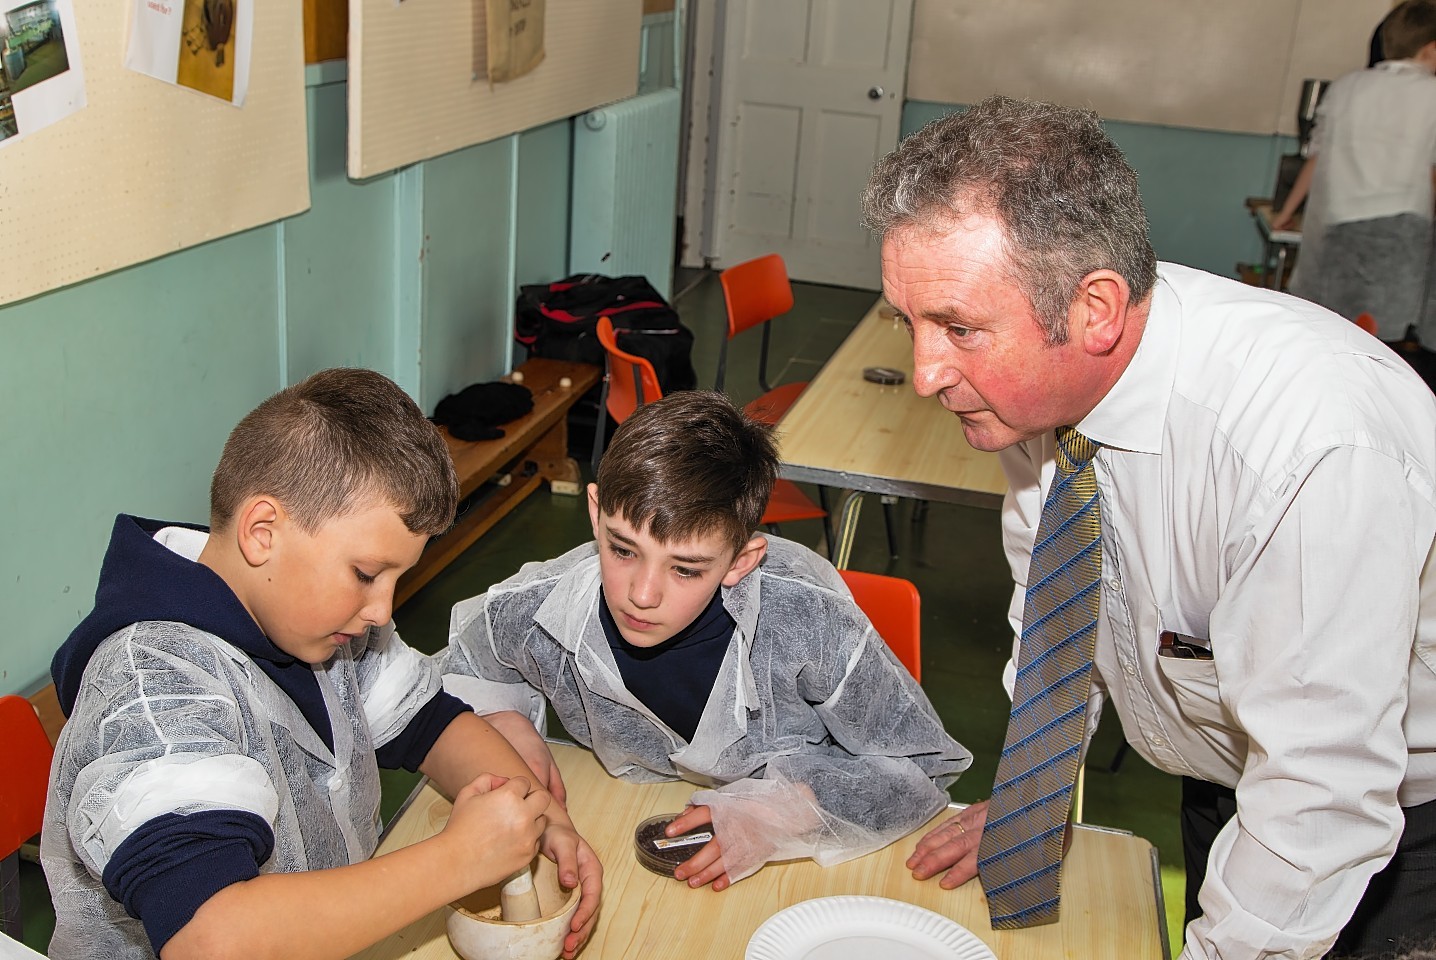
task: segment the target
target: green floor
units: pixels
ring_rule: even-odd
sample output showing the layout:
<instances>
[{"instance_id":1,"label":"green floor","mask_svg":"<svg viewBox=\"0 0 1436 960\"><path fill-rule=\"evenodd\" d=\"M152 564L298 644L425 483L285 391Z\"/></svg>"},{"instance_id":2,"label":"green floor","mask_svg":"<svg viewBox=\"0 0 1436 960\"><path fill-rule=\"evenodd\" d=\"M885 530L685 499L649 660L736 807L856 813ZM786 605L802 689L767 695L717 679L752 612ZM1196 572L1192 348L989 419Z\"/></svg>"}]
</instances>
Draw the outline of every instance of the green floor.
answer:
<instances>
[{"instance_id":1,"label":"green floor","mask_svg":"<svg viewBox=\"0 0 1436 960\"><path fill-rule=\"evenodd\" d=\"M1001 547L998 511L932 503L921 523L911 523L911 503L898 504L898 558L889 557L877 498L868 498L850 564L854 568L903 576L917 584L923 599L923 685L951 733L975 754L974 766L950 789L954 800L973 801L989 795L1009 707L999 679L1011 642L1006 613L1012 587ZM591 537L582 500L540 492L532 496L400 609L395 616L407 642L431 652L444 643L451 605L485 589L529 561L551 557ZM1177 820L1179 783L1129 751L1116 774L1106 769L1122 742L1110 710L1088 754L1084 818L1087 822L1126 829L1149 840L1159 848L1172 944L1181 943L1182 859ZM870 306L876 293L796 284L797 307L773 326L774 380L783 381L811 378ZM712 385L724 321L721 291L714 276L687 272L680 280L676 306L695 335L694 362L700 385ZM734 341L729 360L728 391L741 402L756 394L756 334ZM402 773L385 776L385 816L403 800L417 779ZM43 948L53 921L39 910L26 918L28 944ZM824 531L815 521L784 528L783 535L818 548ZM24 890L27 909L43 897L43 885ZM36 883L37 870L30 869L26 880Z\"/></svg>"}]
</instances>

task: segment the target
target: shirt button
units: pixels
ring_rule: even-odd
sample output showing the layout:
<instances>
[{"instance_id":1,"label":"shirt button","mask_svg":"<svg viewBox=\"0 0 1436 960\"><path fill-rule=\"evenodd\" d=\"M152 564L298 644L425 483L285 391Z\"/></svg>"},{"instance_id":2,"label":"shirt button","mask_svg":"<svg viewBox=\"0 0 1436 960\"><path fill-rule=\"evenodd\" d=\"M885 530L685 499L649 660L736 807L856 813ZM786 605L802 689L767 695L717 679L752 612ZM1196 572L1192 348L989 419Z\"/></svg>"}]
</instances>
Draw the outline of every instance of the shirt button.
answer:
<instances>
[{"instance_id":1,"label":"shirt button","mask_svg":"<svg viewBox=\"0 0 1436 960\"><path fill-rule=\"evenodd\" d=\"M1125 673L1130 676L1135 676L1137 672L1135 664L1131 660L1126 660L1123 664Z\"/></svg>"},{"instance_id":2,"label":"shirt button","mask_svg":"<svg viewBox=\"0 0 1436 960\"><path fill-rule=\"evenodd\" d=\"M1164 738L1160 736L1154 736L1149 740L1153 746L1162 747L1166 745L1166 742Z\"/></svg>"},{"instance_id":3,"label":"shirt button","mask_svg":"<svg viewBox=\"0 0 1436 960\"><path fill-rule=\"evenodd\" d=\"M340 789L344 786L344 780L343 775L335 774L328 780L328 788L332 791Z\"/></svg>"}]
</instances>

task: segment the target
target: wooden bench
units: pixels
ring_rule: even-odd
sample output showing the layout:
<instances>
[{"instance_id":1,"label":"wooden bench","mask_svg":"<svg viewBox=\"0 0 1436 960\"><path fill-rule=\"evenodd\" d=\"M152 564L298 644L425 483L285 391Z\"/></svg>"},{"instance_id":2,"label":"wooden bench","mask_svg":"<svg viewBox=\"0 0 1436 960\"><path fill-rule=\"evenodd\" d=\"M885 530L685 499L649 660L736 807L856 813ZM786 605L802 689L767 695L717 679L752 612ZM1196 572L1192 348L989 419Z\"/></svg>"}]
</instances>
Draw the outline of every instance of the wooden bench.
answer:
<instances>
[{"instance_id":1,"label":"wooden bench","mask_svg":"<svg viewBox=\"0 0 1436 960\"><path fill-rule=\"evenodd\" d=\"M566 415L579 398L600 380L602 367L573 362L534 358L515 368L534 397L534 410L517 420L503 425L504 437L494 440L465 442L444 433L459 477L461 501L469 499L490 481L497 481L483 496L461 508L460 516L452 529L427 545L418 563L399 579L393 604L398 607L547 480L554 493L577 495L580 491L579 465L568 456ZM560 385L566 377L570 385Z\"/></svg>"}]
</instances>

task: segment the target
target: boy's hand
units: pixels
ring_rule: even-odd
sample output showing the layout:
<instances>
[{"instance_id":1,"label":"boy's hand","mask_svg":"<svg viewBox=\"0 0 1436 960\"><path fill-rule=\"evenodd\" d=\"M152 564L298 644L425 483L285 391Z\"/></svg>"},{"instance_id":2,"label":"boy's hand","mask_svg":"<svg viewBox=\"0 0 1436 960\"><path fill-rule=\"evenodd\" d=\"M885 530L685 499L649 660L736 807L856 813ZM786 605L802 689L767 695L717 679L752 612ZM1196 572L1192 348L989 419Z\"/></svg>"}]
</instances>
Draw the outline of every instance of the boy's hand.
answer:
<instances>
[{"instance_id":1,"label":"boy's hand","mask_svg":"<svg viewBox=\"0 0 1436 960\"><path fill-rule=\"evenodd\" d=\"M711 882L714 891L719 892L732 885L723 861L721 844L715 833L714 839L705 844L697 853L675 869L674 875L677 880L685 880L690 887L696 888ZM687 807L666 829L666 834L671 837L705 825L712 825L711 809L705 805Z\"/></svg>"},{"instance_id":2,"label":"boy's hand","mask_svg":"<svg viewBox=\"0 0 1436 960\"><path fill-rule=\"evenodd\" d=\"M565 937L562 955L565 960L572 960L591 935L601 897L603 868L595 852L570 824L554 822L550 825L543 835L542 852L557 864L561 885L566 889L581 887L580 903L571 923L570 931Z\"/></svg>"},{"instance_id":3,"label":"boy's hand","mask_svg":"<svg viewBox=\"0 0 1436 960\"><path fill-rule=\"evenodd\" d=\"M566 789L559 770L546 743L527 716L515 711L503 711L498 713L485 715L484 719L505 738L534 774L540 786L547 790L556 802L566 809Z\"/></svg>"},{"instance_id":4,"label":"boy's hand","mask_svg":"<svg viewBox=\"0 0 1436 960\"><path fill-rule=\"evenodd\" d=\"M465 881L469 890L476 890L499 882L530 862L538 851L540 839L549 824L545 813L551 798L547 792L534 788L522 777L509 779L491 774L481 774L455 795L451 817L439 837L453 844L455 870Z\"/></svg>"}]
</instances>

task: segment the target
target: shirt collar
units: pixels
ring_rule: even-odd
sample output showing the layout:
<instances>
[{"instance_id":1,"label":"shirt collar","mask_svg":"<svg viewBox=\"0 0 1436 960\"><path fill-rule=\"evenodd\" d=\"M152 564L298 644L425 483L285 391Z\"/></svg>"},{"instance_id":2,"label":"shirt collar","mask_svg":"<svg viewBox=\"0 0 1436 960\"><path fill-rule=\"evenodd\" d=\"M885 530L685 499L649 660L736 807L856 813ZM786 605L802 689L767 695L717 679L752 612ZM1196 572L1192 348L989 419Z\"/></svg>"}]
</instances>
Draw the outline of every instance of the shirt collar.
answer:
<instances>
[{"instance_id":1,"label":"shirt collar","mask_svg":"<svg viewBox=\"0 0 1436 960\"><path fill-rule=\"evenodd\" d=\"M1181 305L1170 285L1159 275L1152 292L1150 309L1137 350L1116 383L1089 414L1076 426L1081 433L1106 447L1143 453L1160 454L1168 406L1176 375L1180 340L1179 320Z\"/></svg>"}]
</instances>

